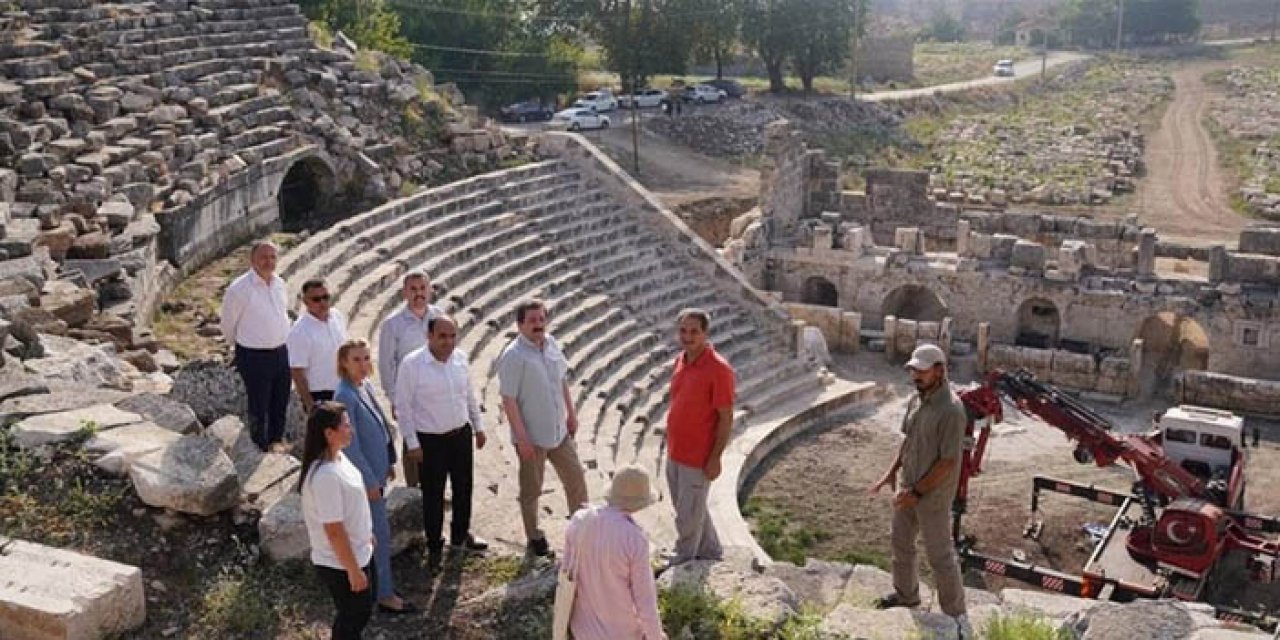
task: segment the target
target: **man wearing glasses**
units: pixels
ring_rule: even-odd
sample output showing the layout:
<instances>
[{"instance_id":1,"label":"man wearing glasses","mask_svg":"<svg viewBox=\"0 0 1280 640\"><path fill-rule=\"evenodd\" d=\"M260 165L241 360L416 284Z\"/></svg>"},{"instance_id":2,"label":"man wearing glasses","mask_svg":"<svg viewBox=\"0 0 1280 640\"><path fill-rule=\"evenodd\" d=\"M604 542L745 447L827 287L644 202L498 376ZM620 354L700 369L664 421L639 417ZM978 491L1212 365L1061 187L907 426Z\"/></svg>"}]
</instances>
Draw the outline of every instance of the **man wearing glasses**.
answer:
<instances>
[{"instance_id":1,"label":"man wearing glasses","mask_svg":"<svg viewBox=\"0 0 1280 640\"><path fill-rule=\"evenodd\" d=\"M294 386L305 411L309 414L317 402L332 399L339 380L337 369L337 354L340 347L347 339L346 323L340 312L331 308L331 297L323 280L313 279L303 283L301 295L307 312L300 315L289 332L287 342L290 370Z\"/></svg>"}]
</instances>

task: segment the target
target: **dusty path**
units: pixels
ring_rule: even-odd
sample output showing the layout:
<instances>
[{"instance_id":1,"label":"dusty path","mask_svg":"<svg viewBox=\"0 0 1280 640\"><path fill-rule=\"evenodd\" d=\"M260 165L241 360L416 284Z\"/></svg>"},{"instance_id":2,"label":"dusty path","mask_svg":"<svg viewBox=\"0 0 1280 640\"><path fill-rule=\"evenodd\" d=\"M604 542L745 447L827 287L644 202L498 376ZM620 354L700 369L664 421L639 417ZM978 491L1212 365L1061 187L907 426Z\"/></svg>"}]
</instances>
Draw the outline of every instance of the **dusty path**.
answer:
<instances>
[{"instance_id":1,"label":"dusty path","mask_svg":"<svg viewBox=\"0 0 1280 640\"><path fill-rule=\"evenodd\" d=\"M1148 175L1142 182L1139 195L1143 224L1157 229L1163 238L1201 245L1223 242L1235 244L1240 230L1249 222L1230 208L1214 142L1202 125L1212 94L1202 81L1204 74L1230 65L1227 61L1195 62L1179 68L1173 76L1176 87L1175 98L1163 117L1159 130L1151 136L1147 149Z\"/></svg>"},{"instance_id":2,"label":"dusty path","mask_svg":"<svg viewBox=\"0 0 1280 640\"><path fill-rule=\"evenodd\" d=\"M902 100L933 95L937 93L949 93L970 90L976 88L1004 84L1040 74L1042 67L1042 60L1038 57L1016 61L1014 70L1015 75L1011 77L999 77L991 76L970 80L919 88L877 92L858 95L859 99L876 102ZM1049 54L1043 65L1046 70L1065 64L1087 59L1092 56L1076 52L1054 51Z\"/></svg>"}]
</instances>

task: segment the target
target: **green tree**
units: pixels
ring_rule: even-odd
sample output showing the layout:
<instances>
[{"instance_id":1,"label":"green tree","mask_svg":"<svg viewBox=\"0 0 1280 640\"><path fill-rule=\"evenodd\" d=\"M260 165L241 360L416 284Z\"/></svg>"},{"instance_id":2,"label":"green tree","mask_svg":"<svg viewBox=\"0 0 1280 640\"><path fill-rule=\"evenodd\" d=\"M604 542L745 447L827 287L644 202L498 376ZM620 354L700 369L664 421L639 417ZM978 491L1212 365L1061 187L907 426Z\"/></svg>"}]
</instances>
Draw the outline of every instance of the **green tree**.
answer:
<instances>
[{"instance_id":1,"label":"green tree","mask_svg":"<svg viewBox=\"0 0 1280 640\"><path fill-rule=\"evenodd\" d=\"M964 40L966 33L964 25L943 7L939 6L934 11L928 25L922 33L923 38L939 42L959 42Z\"/></svg>"},{"instance_id":2,"label":"green tree","mask_svg":"<svg viewBox=\"0 0 1280 640\"><path fill-rule=\"evenodd\" d=\"M539 98L551 103L558 95L571 93L575 88L582 50L569 37L556 31L554 25L538 16L534 6L520 0L433 0L432 4L397 4L403 15L405 34L417 45L413 54L413 60L432 70L437 80L456 83L471 103L494 107L529 98Z\"/></svg>"},{"instance_id":3,"label":"green tree","mask_svg":"<svg viewBox=\"0 0 1280 640\"><path fill-rule=\"evenodd\" d=\"M1026 16L1021 8L1014 6L1007 11L1001 19L994 39L996 44L1003 45L1010 45L1015 44L1017 28L1026 20Z\"/></svg>"},{"instance_id":4,"label":"green tree","mask_svg":"<svg viewBox=\"0 0 1280 640\"><path fill-rule=\"evenodd\" d=\"M700 62L713 62L716 68L716 78L722 78L724 65L732 56L739 41L744 0L690 0L686 5L691 9L690 24L695 59Z\"/></svg>"},{"instance_id":5,"label":"green tree","mask_svg":"<svg viewBox=\"0 0 1280 640\"><path fill-rule=\"evenodd\" d=\"M541 5L548 14L581 17L561 21L559 28L588 37L600 45L604 52L604 64L622 78L624 91L630 91L633 83L642 87L649 77L657 73L684 73L694 39L686 20L691 13L689 0L543 0Z\"/></svg>"},{"instance_id":6,"label":"green tree","mask_svg":"<svg viewBox=\"0 0 1280 640\"><path fill-rule=\"evenodd\" d=\"M312 20L322 22L333 32L342 31L361 47L376 50L402 58L409 58L413 50L408 40L402 35L400 16L383 0L302 0L299 4L305 15Z\"/></svg>"},{"instance_id":7,"label":"green tree","mask_svg":"<svg viewBox=\"0 0 1280 640\"><path fill-rule=\"evenodd\" d=\"M792 23L794 4L791 0L746 0L743 13L742 32L743 41L762 60L769 78L770 92L779 93L785 90L784 65L795 48L795 40L803 34L796 24Z\"/></svg>"},{"instance_id":8,"label":"green tree","mask_svg":"<svg viewBox=\"0 0 1280 640\"><path fill-rule=\"evenodd\" d=\"M1194 37L1200 27L1200 9L1199 0L1124 0L1125 12L1123 26L1125 40L1146 43L1155 43ZM1069 0L1064 8L1061 27L1069 32L1074 43L1090 47L1105 48L1115 47L1117 0Z\"/></svg>"},{"instance_id":9,"label":"green tree","mask_svg":"<svg viewBox=\"0 0 1280 640\"><path fill-rule=\"evenodd\" d=\"M792 11L797 15L823 16L823 21L804 31L803 37L794 39L794 49L791 56L794 71L799 77L806 92L812 92L814 78L821 74L835 71L841 67L849 55L851 44L855 36L854 29L863 30L865 24L866 0L793 0L795 6Z\"/></svg>"}]
</instances>

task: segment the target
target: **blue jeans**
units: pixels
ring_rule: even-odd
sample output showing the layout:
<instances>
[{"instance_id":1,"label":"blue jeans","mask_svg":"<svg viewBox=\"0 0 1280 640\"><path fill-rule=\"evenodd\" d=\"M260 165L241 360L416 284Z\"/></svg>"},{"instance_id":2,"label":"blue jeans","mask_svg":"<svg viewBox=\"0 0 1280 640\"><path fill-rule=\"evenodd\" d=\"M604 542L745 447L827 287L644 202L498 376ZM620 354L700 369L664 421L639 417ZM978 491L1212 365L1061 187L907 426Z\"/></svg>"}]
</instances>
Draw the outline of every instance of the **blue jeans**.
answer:
<instances>
[{"instance_id":1,"label":"blue jeans","mask_svg":"<svg viewBox=\"0 0 1280 640\"><path fill-rule=\"evenodd\" d=\"M376 585L375 593L376 599L382 601L395 595L391 567L391 532L385 497L383 499L369 502L375 540L374 558Z\"/></svg>"}]
</instances>

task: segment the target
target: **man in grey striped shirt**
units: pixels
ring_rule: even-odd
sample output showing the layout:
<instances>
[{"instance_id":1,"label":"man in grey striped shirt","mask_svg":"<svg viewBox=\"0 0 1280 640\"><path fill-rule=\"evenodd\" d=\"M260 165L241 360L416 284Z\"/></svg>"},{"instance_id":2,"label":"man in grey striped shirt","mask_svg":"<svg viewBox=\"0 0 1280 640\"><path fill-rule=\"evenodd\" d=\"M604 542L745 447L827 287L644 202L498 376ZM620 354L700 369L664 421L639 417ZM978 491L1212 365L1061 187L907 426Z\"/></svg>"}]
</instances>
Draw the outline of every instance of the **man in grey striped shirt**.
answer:
<instances>
[{"instance_id":1,"label":"man in grey striped shirt","mask_svg":"<svg viewBox=\"0 0 1280 640\"><path fill-rule=\"evenodd\" d=\"M380 384L392 406L396 404L394 394L399 367L406 356L425 345L429 320L445 315L443 310L431 303L432 293L430 278L422 270L412 270L405 274L402 280L402 297L405 302L384 320L379 328L377 365ZM418 486L418 465L403 463L403 472L407 486Z\"/></svg>"}]
</instances>

